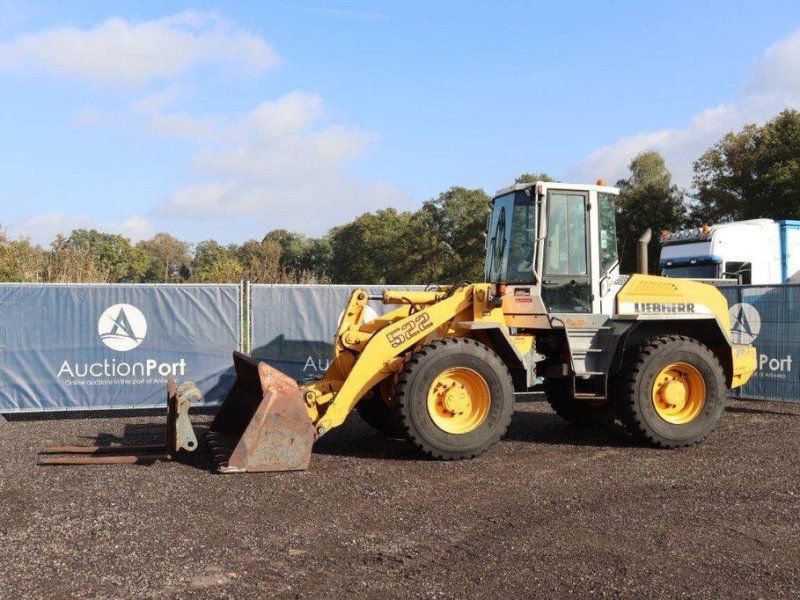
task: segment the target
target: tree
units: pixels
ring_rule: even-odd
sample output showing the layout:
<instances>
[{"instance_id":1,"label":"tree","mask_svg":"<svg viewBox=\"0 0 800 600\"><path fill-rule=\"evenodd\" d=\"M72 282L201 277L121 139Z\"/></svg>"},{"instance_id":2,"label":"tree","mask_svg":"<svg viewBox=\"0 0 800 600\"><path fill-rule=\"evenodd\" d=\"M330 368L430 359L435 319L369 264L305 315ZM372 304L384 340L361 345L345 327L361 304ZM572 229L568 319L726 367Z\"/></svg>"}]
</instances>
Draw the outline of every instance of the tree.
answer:
<instances>
[{"instance_id":1,"label":"tree","mask_svg":"<svg viewBox=\"0 0 800 600\"><path fill-rule=\"evenodd\" d=\"M191 266L191 279L196 282L209 283L230 283L240 281L245 273L238 257L238 249L235 245L225 246L214 240L207 240L197 244Z\"/></svg>"},{"instance_id":2,"label":"tree","mask_svg":"<svg viewBox=\"0 0 800 600\"><path fill-rule=\"evenodd\" d=\"M327 280L332 258L332 249L329 239L308 238L300 234L288 231L284 229L270 231L263 239L263 244L268 242L277 244L280 249L279 265L282 273L281 278L298 283L322 282Z\"/></svg>"},{"instance_id":3,"label":"tree","mask_svg":"<svg viewBox=\"0 0 800 600\"><path fill-rule=\"evenodd\" d=\"M280 266L283 272L297 280L302 270L302 261L306 243L305 237L300 234L288 231L284 229L270 231L263 239L264 242L270 241L278 244L280 248Z\"/></svg>"},{"instance_id":4,"label":"tree","mask_svg":"<svg viewBox=\"0 0 800 600\"><path fill-rule=\"evenodd\" d=\"M462 280L482 281L484 276L485 234L487 219L490 212L490 197L481 189L470 189L454 186L434 199L427 201L412 217L410 223L410 234L404 240L403 264L404 283L451 283Z\"/></svg>"},{"instance_id":5,"label":"tree","mask_svg":"<svg viewBox=\"0 0 800 600\"><path fill-rule=\"evenodd\" d=\"M749 219L753 218L800 219L800 114L797 110L787 109L763 126L747 125L737 133L728 133L694 163L694 183L698 217L711 222Z\"/></svg>"},{"instance_id":6,"label":"tree","mask_svg":"<svg viewBox=\"0 0 800 600\"><path fill-rule=\"evenodd\" d=\"M72 231L69 237L58 235L51 245L51 250L47 258L48 281L91 282L129 282L140 281L147 267L147 258L143 253L132 246L130 240L122 235L103 233L96 230L77 229Z\"/></svg>"},{"instance_id":7,"label":"tree","mask_svg":"<svg viewBox=\"0 0 800 600\"><path fill-rule=\"evenodd\" d=\"M334 283L362 284L383 284L406 283L402 278L401 250L409 232L410 213L389 208L363 214L347 224L331 230L329 237L332 251L331 276Z\"/></svg>"},{"instance_id":8,"label":"tree","mask_svg":"<svg viewBox=\"0 0 800 600\"><path fill-rule=\"evenodd\" d=\"M303 270L304 278L306 282L312 281L318 283L328 282L330 274L333 258L333 249L330 240L325 238L308 240L304 249L301 260L301 265Z\"/></svg>"},{"instance_id":9,"label":"tree","mask_svg":"<svg viewBox=\"0 0 800 600\"><path fill-rule=\"evenodd\" d=\"M238 250L238 259L244 271L243 276L253 283L280 283L285 281L284 274L280 264L281 252L281 247L277 240L264 238L262 241L250 240L244 243Z\"/></svg>"},{"instance_id":10,"label":"tree","mask_svg":"<svg viewBox=\"0 0 800 600\"><path fill-rule=\"evenodd\" d=\"M9 282L34 282L41 281L43 277L45 254L43 249L39 246L33 246L28 239L10 240L4 230L0 227L0 281Z\"/></svg>"},{"instance_id":11,"label":"tree","mask_svg":"<svg viewBox=\"0 0 800 600\"><path fill-rule=\"evenodd\" d=\"M158 233L153 238L139 242L135 247L144 255L147 265L142 280L146 282L171 282L180 281L191 262L188 243L181 241L167 233Z\"/></svg>"},{"instance_id":12,"label":"tree","mask_svg":"<svg viewBox=\"0 0 800 600\"><path fill-rule=\"evenodd\" d=\"M548 182L556 182L557 180L544 172L539 173L531 172L527 172L520 175L515 179L515 183L536 183L537 181Z\"/></svg>"},{"instance_id":13,"label":"tree","mask_svg":"<svg viewBox=\"0 0 800 600\"><path fill-rule=\"evenodd\" d=\"M652 228L656 240L660 231L678 229L686 225L687 215L683 191L673 184L671 175L662 156L657 151L649 151L638 154L630 163L630 177L618 181L616 186L620 188L620 194L617 200L617 232L620 254L620 266L623 273L634 273L636 266L636 242L646 228ZM658 253L654 247L649 253L650 271L655 272L657 268Z\"/></svg>"}]
</instances>

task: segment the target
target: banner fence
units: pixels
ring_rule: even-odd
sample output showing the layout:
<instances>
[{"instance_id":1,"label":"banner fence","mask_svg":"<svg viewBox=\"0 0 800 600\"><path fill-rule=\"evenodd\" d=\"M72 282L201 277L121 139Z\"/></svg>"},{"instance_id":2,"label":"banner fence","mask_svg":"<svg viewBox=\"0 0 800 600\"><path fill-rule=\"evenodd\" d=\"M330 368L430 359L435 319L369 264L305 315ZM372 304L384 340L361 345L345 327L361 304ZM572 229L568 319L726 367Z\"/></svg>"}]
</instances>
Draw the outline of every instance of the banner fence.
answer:
<instances>
[{"instance_id":1,"label":"banner fence","mask_svg":"<svg viewBox=\"0 0 800 600\"><path fill-rule=\"evenodd\" d=\"M181 381L192 378L204 394L206 404L219 403L235 379L230 352L242 346L242 288L238 285L117 285L1 284L0 291L0 413L100 409L164 407L166 403L166 380L170 375Z\"/></svg>"},{"instance_id":2,"label":"banner fence","mask_svg":"<svg viewBox=\"0 0 800 600\"><path fill-rule=\"evenodd\" d=\"M242 285L139 284L0 284L0 414L98 409L164 408L166 378L171 375L180 381L193 379L204 393L204 405L218 405L234 382L231 351L242 350L301 381L321 376L331 362L333 338L342 313L353 290L361 286L374 296L386 289L425 289L419 286L276 285ZM751 343L757 348L759 369L748 384L735 390L735 396L800 402L800 377L795 359L800 351L800 285L777 286L734 286L721 288L729 303L734 340ZM377 316L395 308L370 300L369 308Z\"/></svg>"},{"instance_id":3,"label":"banner fence","mask_svg":"<svg viewBox=\"0 0 800 600\"><path fill-rule=\"evenodd\" d=\"M758 354L758 369L747 384L733 391L737 397L800 402L800 366L795 361L800 355L800 285L753 286L740 286L720 287L721 291L728 301L733 338L735 342L749 343L755 346Z\"/></svg>"}]
</instances>

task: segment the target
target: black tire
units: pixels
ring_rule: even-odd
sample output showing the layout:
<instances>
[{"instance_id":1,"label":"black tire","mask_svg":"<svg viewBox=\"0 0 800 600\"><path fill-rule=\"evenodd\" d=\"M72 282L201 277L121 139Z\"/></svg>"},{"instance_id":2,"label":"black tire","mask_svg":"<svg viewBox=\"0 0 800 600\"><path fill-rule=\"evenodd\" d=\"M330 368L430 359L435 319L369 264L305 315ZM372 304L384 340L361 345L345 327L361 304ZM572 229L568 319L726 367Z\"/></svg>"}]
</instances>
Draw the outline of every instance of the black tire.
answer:
<instances>
[{"instance_id":1,"label":"black tire","mask_svg":"<svg viewBox=\"0 0 800 600\"><path fill-rule=\"evenodd\" d=\"M618 377L615 403L618 416L629 432L636 438L656 447L667 448L685 447L698 443L708 435L718 421L724 409L726 394L724 371L715 354L707 347L696 340L684 336L672 335L651 338L631 353ZM687 422L679 424L670 422L661 417L655 407L653 396L653 385L660 371L672 363L686 363L695 369L702 378L705 389L705 399L697 415Z\"/></svg>"},{"instance_id":2,"label":"black tire","mask_svg":"<svg viewBox=\"0 0 800 600\"><path fill-rule=\"evenodd\" d=\"M613 424L616 418L616 414L612 402L607 402L600 404L592 404L573 397L570 380L563 378L551 378L544 381L544 389L545 396L552 409L563 419L577 426L605 426Z\"/></svg>"},{"instance_id":3,"label":"black tire","mask_svg":"<svg viewBox=\"0 0 800 600\"><path fill-rule=\"evenodd\" d=\"M386 436L392 437L400 435L400 430L396 423L392 408L384 401L380 394L379 386L375 386L371 391L360 400L356 406L359 415L366 423Z\"/></svg>"},{"instance_id":4,"label":"black tire","mask_svg":"<svg viewBox=\"0 0 800 600\"><path fill-rule=\"evenodd\" d=\"M460 338L443 338L423 347L411 357L399 379L394 406L396 420L402 432L409 442L426 455L441 460L453 460L478 457L505 434L513 413L514 393L512 378L504 362L489 348L472 339ZM450 433L438 427L429 413L427 403L428 393L437 376L449 369L456 368L468 369L480 375L488 389L489 404L485 416L475 428L465 433Z\"/></svg>"}]
</instances>

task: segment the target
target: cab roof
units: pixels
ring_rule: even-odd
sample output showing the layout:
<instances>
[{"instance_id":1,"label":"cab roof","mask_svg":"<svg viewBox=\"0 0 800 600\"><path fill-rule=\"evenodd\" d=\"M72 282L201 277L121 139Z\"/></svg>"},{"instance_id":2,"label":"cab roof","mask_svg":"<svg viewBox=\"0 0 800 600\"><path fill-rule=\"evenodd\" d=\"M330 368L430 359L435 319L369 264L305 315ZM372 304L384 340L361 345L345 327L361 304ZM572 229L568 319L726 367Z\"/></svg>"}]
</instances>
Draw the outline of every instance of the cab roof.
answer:
<instances>
[{"instance_id":1,"label":"cab roof","mask_svg":"<svg viewBox=\"0 0 800 600\"><path fill-rule=\"evenodd\" d=\"M497 191L493 197L493 199L506 194L524 190L541 185L544 190L551 189L575 191L583 192L587 191L591 191L607 193L615 195L619 195L619 188L610 186L602 186L594 184L578 184L562 182L548 182L539 181L531 183L517 183Z\"/></svg>"}]
</instances>

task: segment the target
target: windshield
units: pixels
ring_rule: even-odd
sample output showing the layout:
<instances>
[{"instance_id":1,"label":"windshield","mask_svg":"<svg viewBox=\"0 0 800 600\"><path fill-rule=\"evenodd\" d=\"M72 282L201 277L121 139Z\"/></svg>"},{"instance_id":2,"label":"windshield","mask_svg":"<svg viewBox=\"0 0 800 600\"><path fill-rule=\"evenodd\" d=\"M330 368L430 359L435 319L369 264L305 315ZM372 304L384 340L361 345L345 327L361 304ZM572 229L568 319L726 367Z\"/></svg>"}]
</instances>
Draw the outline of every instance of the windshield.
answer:
<instances>
[{"instance_id":1,"label":"windshield","mask_svg":"<svg viewBox=\"0 0 800 600\"><path fill-rule=\"evenodd\" d=\"M719 277L719 265L708 263L706 264L700 264L664 267L661 274L666 277L697 279L715 279Z\"/></svg>"},{"instance_id":2,"label":"windshield","mask_svg":"<svg viewBox=\"0 0 800 600\"><path fill-rule=\"evenodd\" d=\"M486 281L493 283L513 283L530 284L534 282L533 271L536 221L535 208L532 200L522 190L496 198L493 203L493 208L488 230L486 262Z\"/></svg>"}]
</instances>

